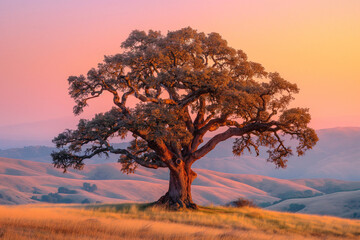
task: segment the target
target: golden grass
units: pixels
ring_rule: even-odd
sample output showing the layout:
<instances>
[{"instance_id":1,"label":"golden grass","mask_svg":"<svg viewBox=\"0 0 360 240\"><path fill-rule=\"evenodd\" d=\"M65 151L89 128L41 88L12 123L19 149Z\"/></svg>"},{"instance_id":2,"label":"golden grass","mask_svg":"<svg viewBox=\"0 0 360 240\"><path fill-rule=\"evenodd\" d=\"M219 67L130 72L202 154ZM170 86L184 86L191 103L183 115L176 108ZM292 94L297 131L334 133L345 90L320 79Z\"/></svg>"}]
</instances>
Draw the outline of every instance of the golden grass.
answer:
<instances>
[{"instance_id":1,"label":"golden grass","mask_svg":"<svg viewBox=\"0 0 360 240\"><path fill-rule=\"evenodd\" d=\"M172 239L225 239L259 239L263 240L274 239L284 240L291 239L297 240L304 239L360 239L360 221L329 217L274 212L253 208L244 208L238 209L234 208L216 207L209 208L201 207L199 211L172 212L139 204L114 204L112 205L90 205L85 207L77 205L38 205L16 206L0 206L0 239L18 240L51 239L55 240L62 239Z\"/></svg>"}]
</instances>

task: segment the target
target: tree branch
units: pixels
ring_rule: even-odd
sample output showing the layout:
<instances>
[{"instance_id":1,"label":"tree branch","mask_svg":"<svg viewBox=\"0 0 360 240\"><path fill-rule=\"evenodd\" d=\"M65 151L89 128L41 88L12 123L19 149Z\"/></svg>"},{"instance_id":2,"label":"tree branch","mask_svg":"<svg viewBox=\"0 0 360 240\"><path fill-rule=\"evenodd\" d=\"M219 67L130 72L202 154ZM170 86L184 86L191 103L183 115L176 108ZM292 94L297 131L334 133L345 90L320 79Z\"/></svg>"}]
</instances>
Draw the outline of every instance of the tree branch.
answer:
<instances>
[{"instance_id":1,"label":"tree branch","mask_svg":"<svg viewBox=\"0 0 360 240\"><path fill-rule=\"evenodd\" d=\"M160 167L164 168L165 167L169 167L165 163L160 161L152 162L147 161L132 154L128 150L122 149L115 149L111 146L107 146L109 147L104 147L98 148L91 153L90 154L76 155L62 149L60 152L54 152L51 154L53 161L54 166L58 168L63 168L65 172L69 167L73 167L76 169L81 169L83 166L83 160L88 159L100 154L110 152L110 153L126 155L129 158L134 160L138 164L144 167L156 169Z\"/></svg>"},{"instance_id":2,"label":"tree branch","mask_svg":"<svg viewBox=\"0 0 360 240\"><path fill-rule=\"evenodd\" d=\"M192 154L192 162L194 162L199 159L206 155L209 152L215 148L217 144L225 140L234 136L241 136L252 131L261 129L264 130L269 128L275 124L277 122L271 121L273 122L265 123L252 123L245 126L241 128L234 128L230 127L229 129L224 132L216 135L212 138L203 146Z\"/></svg>"}]
</instances>

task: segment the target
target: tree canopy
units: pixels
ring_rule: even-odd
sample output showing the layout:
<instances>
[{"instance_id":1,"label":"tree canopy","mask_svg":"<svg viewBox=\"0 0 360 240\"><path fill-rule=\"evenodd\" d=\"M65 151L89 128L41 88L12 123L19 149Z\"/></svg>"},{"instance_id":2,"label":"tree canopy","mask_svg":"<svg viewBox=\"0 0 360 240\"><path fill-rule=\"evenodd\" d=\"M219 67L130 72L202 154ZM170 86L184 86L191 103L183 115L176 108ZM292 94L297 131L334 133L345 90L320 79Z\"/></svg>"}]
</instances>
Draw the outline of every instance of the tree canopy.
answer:
<instances>
[{"instance_id":1,"label":"tree canopy","mask_svg":"<svg viewBox=\"0 0 360 240\"><path fill-rule=\"evenodd\" d=\"M275 72L267 72L261 64L249 60L244 52L230 47L218 33L205 34L189 27L176 31L169 31L165 36L157 31L133 31L121 45L122 53L104 57L104 61L88 71L87 76L72 76L68 78L70 95L75 101L74 114L80 114L90 101L106 93L111 93L114 107L110 111L98 114L91 120L80 120L76 130L67 130L55 137L53 141L60 150L52 154L54 166L65 169L71 167L82 169L85 159L98 155L111 153L118 154L123 173L131 173L139 166L150 168L170 168L169 192L158 201L177 207L194 207L191 197L190 186L196 175L191 169L191 165L211 151L220 142L235 136L233 151L234 155L242 155L245 150L259 152L259 146L268 147L268 161L273 162L277 167L286 168L287 158L295 152L300 155L314 146L318 139L314 130L308 127L311 117L307 108L288 108L294 94L299 92L297 85L287 81ZM127 136L134 137L127 149L118 149L109 143L110 139L116 137L124 138ZM286 144L285 136L289 136L299 142L295 150ZM205 143L204 138L208 132L214 132L213 136Z\"/></svg>"}]
</instances>

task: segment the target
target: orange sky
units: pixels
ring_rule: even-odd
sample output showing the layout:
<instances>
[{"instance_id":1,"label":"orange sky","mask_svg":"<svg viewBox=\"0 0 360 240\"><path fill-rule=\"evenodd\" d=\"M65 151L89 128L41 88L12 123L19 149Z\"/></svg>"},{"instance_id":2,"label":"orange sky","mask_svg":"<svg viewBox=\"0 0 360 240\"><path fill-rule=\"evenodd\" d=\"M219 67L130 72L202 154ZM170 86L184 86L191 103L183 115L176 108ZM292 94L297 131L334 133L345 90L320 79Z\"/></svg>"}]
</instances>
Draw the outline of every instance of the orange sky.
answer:
<instances>
[{"instance_id":1,"label":"orange sky","mask_svg":"<svg viewBox=\"0 0 360 240\"><path fill-rule=\"evenodd\" d=\"M360 126L360 0L344 0L290 1L286 0L256 1L223 0L222 2L213 0L195 1L147 1L143 0L119 1L66 0L62 1L36 0L0 0L0 7L0 109L1 113L0 130L9 125L56 120L56 126L61 130L68 127L68 122L64 120L62 125L58 120L72 118L72 110L73 102L67 94L67 76L84 73L101 61L104 54L112 54L120 51L120 45L132 30L160 30L164 33L184 27L189 26L204 32L218 32L235 48L244 50L248 54L249 59L263 64L268 71L277 71L288 80L297 83L301 90L294 102L294 106L309 107L313 118L311 125L316 129L343 126ZM91 117L95 111L107 111L108 105L104 101L90 103L90 108L85 111L83 117ZM0 133L0 138L10 133Z\"/></svg>"}]
</instances>

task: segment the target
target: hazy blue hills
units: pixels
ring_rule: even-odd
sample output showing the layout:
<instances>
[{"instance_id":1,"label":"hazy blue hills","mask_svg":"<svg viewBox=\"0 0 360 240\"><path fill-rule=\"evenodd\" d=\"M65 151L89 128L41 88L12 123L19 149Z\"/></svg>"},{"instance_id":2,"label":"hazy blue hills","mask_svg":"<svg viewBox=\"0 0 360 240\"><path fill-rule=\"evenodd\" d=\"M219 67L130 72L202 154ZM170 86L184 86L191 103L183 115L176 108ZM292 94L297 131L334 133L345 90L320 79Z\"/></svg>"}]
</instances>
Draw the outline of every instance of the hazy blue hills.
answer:
<instances>
[{"instance_id":1,"label":"hazy blue hills","mask_svg":"<svg viewBox=\"0 0 360 240\"><path fill-rule=\"evenodd\" d=\"M290 158L286 169L276 169L273 164L266 162L266 149L262 149L259 157L247 154L240 157L232 155L232 146L233 138L221 143L211 152L205 157L194 164L194 167L204 169L227 173L248 174L254 174L286 179L319 178L329 178L345 180L360 180L360 128L334 128L332 129L325 129L317 131L320 140L314 148L301 157L294 156ZM0 150L0 157L23 159L51 163L50 153L56 148L40 146L31 146L29 147ZM117 162L117 156L111 156L107 159L103 158L95 158L87 161L88 164ZM127 143L121 143L116 147L126 147Z\"/></svg>"},{"instance_id":2,"label":"hazy blue hills","mask_svg":"<svg viewBox=\"0 0 360 240\"><path fill-rule=\"evenodd\" d=\"M18 148L12 148L1 150L0 151L0 157L17 159L30 160L40 162L44 162L51 163L52 160L50 155L52 152L58 150L54 147L44 146L24 146L26 147ZM112 162L117 161L115 155L113 155L109 158L97 157L95 157L92 159L87 160L87 163L92 164L97 163ZM117 143L113 145L120 148L126 148L127 145L128 147L128 143Z\"/></svg>"},{"instance_id":3,"label":"hazy blue hills","mask_svg":"<svg viewBox=\"0 0 360 240\"><path fill-rule=\"evenodd\" d=\"M193 184L193 196L195 201L200 204L226 204L239 198L251 199L260 206L275 210L282 211L330 215L352 218L360 218L360 128L336 128L317 131L320 139L316 147L303 157L290 157L287 169L277 169L270 163L266 162L266 152L263 148L259 157L248 155L237 157L232 154L232 139L222 142L208 155L194 164L194 168L198 175ZM120 172L121 165L116 163L117 157L90 159L82 172L71 169L65 174L52 166L50 154L56 148L41 146L30 146L28 147L0 150L0 204L20 204L49 202L56 203L132 202L144 202L155 201L166 192L168 184L168 173L166 169L155 170L140 168L133 174L127 175ZM91 192L83 188L84 184L91 186L96 185L96 190ZM126 148L127 143L119 143L116 147Z\"/></svg>"},{"instance_id":4,"label":"hazy blue hills","mask_svg":"<svg viewBox=\"0 0 360 240\"><path fill-rule=\"evenodd\" d=\"M140 168L133 174L126 175L120 172L121 167L118 163L89 164L81 171L70 169L66 174L55 168L49 163L44 163L27 160L12 159L0 157L0 204L10 205L14 204L63 203L93 203L150 202L156 200L165 193L168 187L169 172L165 169L155 170ZM199 174L192 186L193 200L202 205L224 205L239 198L243 198L252 200L261 207L282 211L299 212L338 216L352 218L360 218L360 181L347 181L331 179L306 179L288 180L258 175L225 173L202 169L193 169Z\"/></svg>"},{"instance_id":5,"label":"hazy blue hills","mask_svg":"<svg viewBox=\"0 0 360 240\"><path fill-rule=\"evenodd\" d=\"M232 173L255 174L287 179L302 178L333 178L345 180L360 180L360 128L335 128L333 129L326 129L317 131L320 140L314 148L301 157L294 156L290 158L286 169L278 169L274 168L273 164L266 162L267 155L265 149L262 149L259 157L248 155L240 157L233 156L231 153L232 145L230 140L219 144L215 150L210 153L203 159L195 163L194 167L213 170L223 172Z\"/></svg>"},{"instance_id":6,"label":"hazy blue hills","mask_svg":"<svg viewBox=\"0 0 360 240\"><path fill-rule=\"evenodd\" d=\"M27 147L19 148L12 148L4 150L0 150L0 155L1 157L17 159L21 159L37 161L42 162L50 162L51 160L50 154L56 149L56 148L44 146L25 146Z\"/></svg>"}]
</instances>

